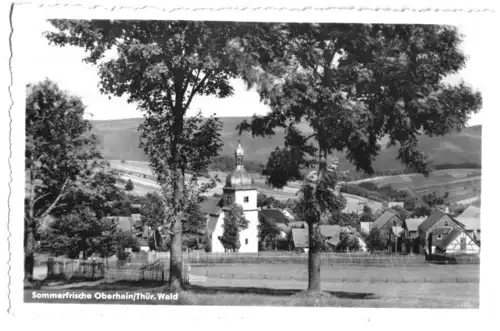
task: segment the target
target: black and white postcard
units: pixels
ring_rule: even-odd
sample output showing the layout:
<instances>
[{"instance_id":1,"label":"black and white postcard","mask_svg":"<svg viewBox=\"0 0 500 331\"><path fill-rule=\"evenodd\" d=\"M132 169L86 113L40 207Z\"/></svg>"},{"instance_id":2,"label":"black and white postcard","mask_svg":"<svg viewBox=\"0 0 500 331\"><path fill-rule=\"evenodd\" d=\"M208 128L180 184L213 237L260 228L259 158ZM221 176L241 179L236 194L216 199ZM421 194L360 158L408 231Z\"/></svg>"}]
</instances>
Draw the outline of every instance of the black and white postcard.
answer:
<instances>
[{"instance_id":1,"label":"black and white postcard","mask_svg":"<svg viewBox=\"0 0 500 331\"><path fill-rule=\"evenodd\" d=\"M341 312L354 317L358 308L392 308L379 310L392 328L423 322L419 311L459 310L458 316L480 310L491 293L483 266L496 260L494 199L496 134L491 112L495 112L496 60L493 10L462 1L457 6L432 8L414 4L414 8L343 5L293 8L269 5L258 8L204 4L197 9L166 4L154 7L70 5L57 6L14 5L11 10L11 103L7 119L10 146L9 221L10 306L16 311L50 311L54 304L66 304L68 311L90 306L101 315L109 310L140 311L153 306L155 314L180 306L217 306L224 315L224 307L283 307L275 318L283 319L298 307L352 308ZM389 321L396 308L408 308L415 317Z\"/></svg>"}]
</instances>

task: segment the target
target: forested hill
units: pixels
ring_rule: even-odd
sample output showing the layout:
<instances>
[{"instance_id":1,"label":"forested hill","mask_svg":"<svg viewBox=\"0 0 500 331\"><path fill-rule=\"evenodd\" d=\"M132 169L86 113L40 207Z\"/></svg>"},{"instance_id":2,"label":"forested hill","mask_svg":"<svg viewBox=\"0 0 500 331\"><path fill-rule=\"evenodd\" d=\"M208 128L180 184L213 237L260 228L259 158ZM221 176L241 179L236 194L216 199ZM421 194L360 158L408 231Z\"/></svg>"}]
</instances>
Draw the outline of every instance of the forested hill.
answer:
<instances>
[{"instance_id":1,"label":"forested hill","mask_svg":"<svg viewBox=\"0 0 500 331\"><path fill-rule=\"evenodd\" d=\"M455 164L472 163L481 164L481 125L465 128L461 133L456 133L443 137L420 137L419 146L424 152L428 153L434 164ZM130 119L99 121L93 121L93 130L99 139L103 154L108 159L147 161L147 158L139 147L139 141L140 133L137 129L142 118L131 118ZM265 163L271 151L278 146L282 146L284 139L284 131L277 131L276 135L270 138L252 138L250 134L239 136L236 127L242 120L250 118L242 117L226 117L221 119L224 125L222 134L224 146L221 156L232 156L239 138L245 150L245 160L260 163ZM396 148L389 148L382 151L376 160L375 165L376 170L390 170L403 168L396 158L397 152ZM342 169L353 169L343 155L338 154ZM308 129L305 125L302 130L307 131Z\"/></svg>"}]
</instances>

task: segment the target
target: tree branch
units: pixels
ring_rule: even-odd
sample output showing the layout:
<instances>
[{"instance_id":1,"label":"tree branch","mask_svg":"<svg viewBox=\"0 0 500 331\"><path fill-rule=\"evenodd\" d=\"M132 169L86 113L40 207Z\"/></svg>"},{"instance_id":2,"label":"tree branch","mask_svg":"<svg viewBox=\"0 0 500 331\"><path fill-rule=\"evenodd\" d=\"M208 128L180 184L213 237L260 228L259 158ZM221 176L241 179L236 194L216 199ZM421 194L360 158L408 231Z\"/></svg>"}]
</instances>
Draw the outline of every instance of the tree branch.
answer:
<instances>
[{"instance_id":1,"label":"tree branch","mask_svg":"<svg viewBox=\"0 0 500 331\"><path fill-rule=\"evenodd\" d=\"M196 94L201 88L205 83L210 75L211 74L206 74L200 82L195 86L193 86L193 88L191 92L187 102L186 101L185 109L188 109L193 98Z\"/></svg>"},{"instance_id":2,"label":"tree branch","mask_svg":"<svg viewBox=\"0 0 500 331\"><path fill-rule=\"evenodd\" d=\"M41 220L42 219L49 214L52 210L56 208L57 204L59 201L65 194L64 189L65 191L66 186L69 181L69 178L67 178L64 183L59 193L59 194L54 201L40 216Z\"/></svg>"}]
</instances>

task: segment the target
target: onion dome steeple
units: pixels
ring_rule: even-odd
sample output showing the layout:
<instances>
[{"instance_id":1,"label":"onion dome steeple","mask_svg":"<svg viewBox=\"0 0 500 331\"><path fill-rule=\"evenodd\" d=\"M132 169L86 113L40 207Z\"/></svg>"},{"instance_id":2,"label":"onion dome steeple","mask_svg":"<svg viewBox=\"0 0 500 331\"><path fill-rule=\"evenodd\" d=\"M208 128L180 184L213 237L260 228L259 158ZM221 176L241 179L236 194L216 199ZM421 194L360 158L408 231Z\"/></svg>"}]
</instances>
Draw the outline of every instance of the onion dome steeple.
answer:
<instances>
[{"instance_id":1,"label":"onion dome steeple","mask_svg":"<svg viewBox=\"0 0 500 331\"><path fill-rule=\"evenodd\" d=\"M233 188L235 189L240 188L250 188L254 182L252 176L248 173L244 167L244 150L241 145L240 141L238 141L238 145L235 152L236 166L234 170L229 174L226 179L226 183L225 188Z\"/></svg>"}]
</instances>

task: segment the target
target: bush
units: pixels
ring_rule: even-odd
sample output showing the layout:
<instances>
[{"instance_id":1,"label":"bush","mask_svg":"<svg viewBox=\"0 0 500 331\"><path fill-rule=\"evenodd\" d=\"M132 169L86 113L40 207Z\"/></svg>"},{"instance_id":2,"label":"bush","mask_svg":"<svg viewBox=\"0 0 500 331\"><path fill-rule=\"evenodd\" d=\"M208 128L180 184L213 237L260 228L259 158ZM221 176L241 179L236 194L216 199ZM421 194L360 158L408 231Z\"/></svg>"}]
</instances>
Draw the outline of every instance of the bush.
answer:
<instances>
[{"instance_id":1,"label":"bush","mask_svg":"<svg viewBox=\"0 0 500 331\"><path fill-rule=\"evenodd\" d=\"M125 190L128 191L132 191L134 189L134 185L132 181L131 180L130 178L126 183L125 186Z\"/></svg>"}]
</instances>

